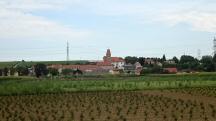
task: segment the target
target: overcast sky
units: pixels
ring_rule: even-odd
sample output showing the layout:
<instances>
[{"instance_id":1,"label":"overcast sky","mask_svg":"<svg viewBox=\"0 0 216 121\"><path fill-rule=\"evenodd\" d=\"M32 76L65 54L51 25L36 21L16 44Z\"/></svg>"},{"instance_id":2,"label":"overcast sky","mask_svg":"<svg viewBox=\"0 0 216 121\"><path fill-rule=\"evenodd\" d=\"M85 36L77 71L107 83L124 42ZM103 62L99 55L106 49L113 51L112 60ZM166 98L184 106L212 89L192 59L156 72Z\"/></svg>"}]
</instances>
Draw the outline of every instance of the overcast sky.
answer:
<instances>
[{"instance_id":1,"label":"overcast sky","mask_svg":"<svg viewBox=\"0 0 216 121\"><path fill-rule=\"evenodd\" d=\"M163 53L169 58L186 54L196 56L199 48L202 55L212 55L213 39L216 34L216 0L0 0L0 61L27 60L66 60L66 42L69 41L70 45L70 59L73 60L85 59L94 60L101 59L105 53L107 48L111 49L113 56L119 56L124 57L128 55L134 56L155 57L162 57Z\"/></svg>"}]
</instances>

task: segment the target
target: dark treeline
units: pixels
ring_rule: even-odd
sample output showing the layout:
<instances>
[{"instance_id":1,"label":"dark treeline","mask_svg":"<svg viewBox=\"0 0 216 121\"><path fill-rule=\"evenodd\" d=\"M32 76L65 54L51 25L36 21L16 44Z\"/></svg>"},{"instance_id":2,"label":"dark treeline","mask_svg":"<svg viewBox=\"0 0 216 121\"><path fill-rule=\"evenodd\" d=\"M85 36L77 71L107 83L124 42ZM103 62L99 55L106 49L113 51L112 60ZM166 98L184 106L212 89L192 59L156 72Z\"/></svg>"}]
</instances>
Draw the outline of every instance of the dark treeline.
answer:
<instances>
[{"instance_id":1,"label":"dark treeline","mask_svg":"<svg viewBox=\"0 0 216 121\"><path fill-rule=\"evenodd\" d=\"M47 77L48 75L52 77L55 76L59 76L60 74L58 69L52 68L48 68L46 64L40 63L38 63L34 65L26 65L24 61L22 62L21 63L21 64L14 66L13 66L10 68L6 67L2 69L0 69L0 76L12 76L10 75L15 76L13 75L20 76L36 76L38 78L43 77ZM76 70L72 69L63 69L62 71L62 75L71 75L78 76L76 75L81 75L84 73L81 70L77 69Z\"/></svg>"},{"instance_id":2,"label":"dark treeline","mask_svg":"<svg viewBox=\"0 0 216 121\"><path fill-rule=\"evenodd\" d=\"M129 56L125 57L125 60L127 64L134 64L137 62L138 62L145 68L147 68L159 70L162 68L176 68L180 71L190 72L193 71L199 71L212 72L216 71L216 55L213 56L213 57L209 55L203 56L200 60L192 56L188 55L182 55L179 59L176 57L175 56L171 59L167 60L165 55L164 54L162 58L151 58L139 57Z\"/></svg>"}]
</instances>

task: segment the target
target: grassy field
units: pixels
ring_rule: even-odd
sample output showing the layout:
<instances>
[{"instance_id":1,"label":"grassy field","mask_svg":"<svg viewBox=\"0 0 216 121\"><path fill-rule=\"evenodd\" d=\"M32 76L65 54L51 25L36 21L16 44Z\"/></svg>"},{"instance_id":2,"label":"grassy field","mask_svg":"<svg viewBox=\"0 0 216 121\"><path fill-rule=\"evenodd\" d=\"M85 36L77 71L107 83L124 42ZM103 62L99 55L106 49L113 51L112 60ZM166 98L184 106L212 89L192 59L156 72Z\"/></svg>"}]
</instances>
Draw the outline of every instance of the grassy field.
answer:
<instances>
[{"instance_id":1,"label":"grassy field","mask_svg":"<svg viewBox=\"0 0 216 121\"><path fill-rule=\"evenodd\" d=\"M212 87L216 86L216 77L215 73L202 73L201 74L197 74L175 75L147 75L138 77L116 76L109 76L87 77L81 77L77 78L73 77L72 78L56 79L46 79L38 80L40 79L25 77L27 78L21 77L20 78L6 77L0 78L0 95L6 95L31 94L54 93L70 92L87 91L117 91L121 90L125 91L138 90L161 89L183 88L196 87Z\"/></svg>"}]
</instances>

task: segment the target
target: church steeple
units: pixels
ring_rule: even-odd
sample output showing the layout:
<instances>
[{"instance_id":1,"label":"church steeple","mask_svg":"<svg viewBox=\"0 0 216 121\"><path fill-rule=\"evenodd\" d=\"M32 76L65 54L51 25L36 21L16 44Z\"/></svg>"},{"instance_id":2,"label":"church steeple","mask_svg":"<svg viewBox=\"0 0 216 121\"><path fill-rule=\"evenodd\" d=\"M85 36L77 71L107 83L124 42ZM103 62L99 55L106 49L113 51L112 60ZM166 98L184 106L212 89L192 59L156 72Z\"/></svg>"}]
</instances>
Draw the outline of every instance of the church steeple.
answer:
<instances>
[{"instance_id":1,"label":"church steeple","mask_svg":"<svg viewBox=\"0 0 216 121\"><path fill-rule=\"evenodd\" d=\"M106 62L110 62L112 57L111 56L111 50L109 49L107 49L106 56L104 56L103 60Z\"/></svg>"},{"instance_id":2,"label":"church steeple","mask_svg":"<svg viewBox=\"0 0 216 121\"><path fill-rule=\"evenodd\" d=\"M106 57L110 58L108 57L111 57L111 53L110 49L107 49L106 56Z\"/></svg>"}]
</instances>

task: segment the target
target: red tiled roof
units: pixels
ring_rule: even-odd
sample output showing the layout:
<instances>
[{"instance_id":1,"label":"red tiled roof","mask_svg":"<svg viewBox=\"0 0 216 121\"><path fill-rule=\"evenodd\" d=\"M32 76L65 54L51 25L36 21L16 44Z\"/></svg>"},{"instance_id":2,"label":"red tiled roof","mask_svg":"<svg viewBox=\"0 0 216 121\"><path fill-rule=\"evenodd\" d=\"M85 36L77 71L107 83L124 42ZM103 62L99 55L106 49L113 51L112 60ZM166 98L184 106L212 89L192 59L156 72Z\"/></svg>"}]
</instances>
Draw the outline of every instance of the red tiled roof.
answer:
<instances>
[{"instance_id":1,"label":"red tiled roof","mask_svg":"<svg viewBox=\"0 0 216 121\"><path fill-rule=\"evenodd\" d=\"M99 66L95 65L67 65L63 66L63 69L78 69L83 71L86 70L96 70L100 68Z\"/></svg>"},{"instance_id":2,"label":"red tiled roof","mask_svg":"<svg viewBox=\"0 0 216 121\"><path fill-rule=\"evenodd\" d=\"M177 68L165 68L163 69L171 73L177 73L178 72Z\"/></svg>"},{"instance_id":3,"label":"red tiled roof","mask_svg":"<svg viewBox=\"0 0 216 121\"><path fill-rule=\"evenodd\" d=\"M63 65L57 64L55 65L50 65L46 68L56 68L57 69L62 68Z\"/></svg>"},{"instance_id":4,"label":"red tiled roof","mask_svg":"<svg viewBox=\"0 0 216 121\"><path fill-rule=\"evenodd\" d=\"M96 72L101 71L112 69L112 65L108 63L104 63L103 61L103 63L99 62L101 64L97 65L52 65L47 68L49 68L62 69L60 68L65 69L78 69L82 71L87 71L89 70L94 71L98 71Z\"/></svg>"},{"instance_id":5,"label":"red tiled roof","mask_svg":"<svg viewBox=\"0 0 216 121\"><path fill-rule=\"evenodd\" d=\"M119 57L111 57L111 62L125 62L124 59L123 59Z\"/></svg>"},{"instance_id":6,"label":"red tiled roof","mask_svg":"<svg viewBox=\"0 0 216 121\"><path fill-rule=\"evenodd\" d=\"M97 62L97 64L95 65L102 66L111 66L113 65L109 62L105 61L106 62Z\"/></svg>"}]
</instances>

